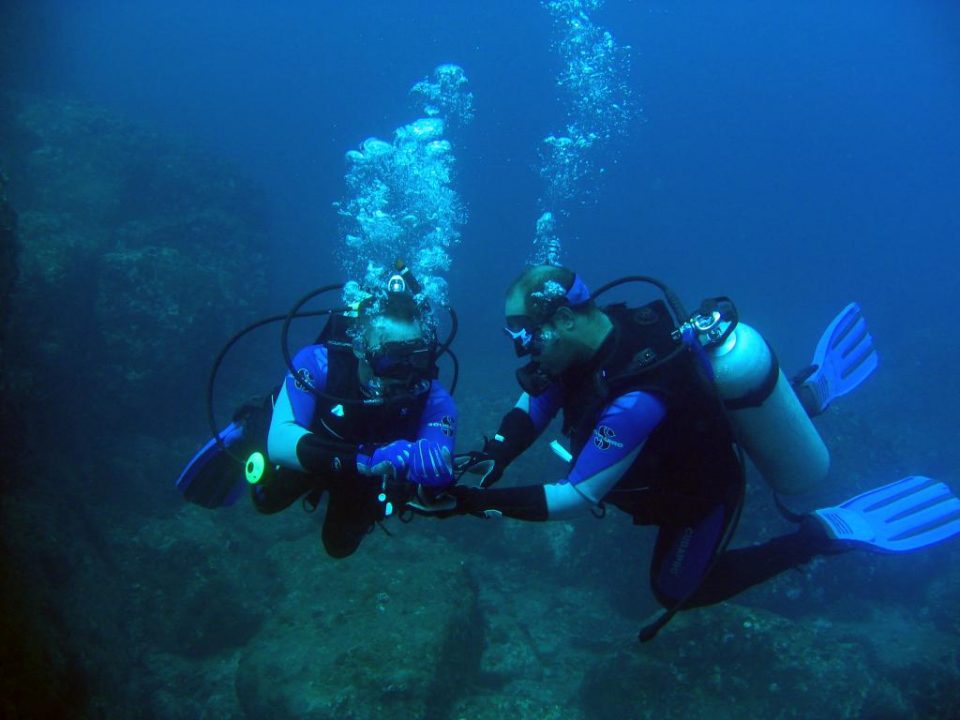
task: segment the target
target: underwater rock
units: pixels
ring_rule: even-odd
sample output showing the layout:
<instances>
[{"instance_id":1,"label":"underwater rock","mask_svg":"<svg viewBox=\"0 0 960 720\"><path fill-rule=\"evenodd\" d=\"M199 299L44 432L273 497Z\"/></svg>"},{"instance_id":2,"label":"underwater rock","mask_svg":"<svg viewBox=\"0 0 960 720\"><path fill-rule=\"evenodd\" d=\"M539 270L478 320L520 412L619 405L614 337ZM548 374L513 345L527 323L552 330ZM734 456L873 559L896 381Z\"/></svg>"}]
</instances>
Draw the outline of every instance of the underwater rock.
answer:
<instances>
[{"instance_id":1,"label":"underwater rock","mask_svg":"<svg viewBox=\"0 0 960 720\"><path fill-rule=\"evenodd\" d=\"M267 611L267 574L252 576L241 572L232 554L223 552L216 542L217 535L207 534L203 541L170 538L162 547L149 550L142 545L138 546L137 566L141 570L130 574L143 578L136 583L134 593L137 623L141 626L146 647L192 659L207 658L241 647L253 637L262 625ZM205 561L198 564L198 557L206 557Z\"/></svg>"},{"instance_id":2,"label":"underwater rock","mask_svg":"<svg viewBox=\"0 0 960 720\"><path fill-rule=\"evenodd\" d=\"M9 196L19 215L20 273L11 302L10 338L18 347L17 361L38 403L67 401L87 413L96 412L105 424L135 412L157 416L165 409L173 417L172 401L186 378L203 376L215 348L263 301L266 283L262 255L267 240L259 194L225 163L124 122L101 108L66 101L22 99L0 105L0 162L10 168ZM94 398L85 397L77 388L98 388ZM69 366L69 380L61 377Z\"/></svg>"},{"instance_id":3,"label":"underwater rock","mask_svg":"<svg viewBox=\"0 0 960 720\"><path fill-rule=\"evenodd\" d=\"M385 537L376 532L353 557L335 562L323 556L318 539L276 544L269 552L283 568L283 590L269 606L269 620L243 652L236 677L236 692L247 718L331 720L368 720L446 717L446 710L475 674L483 643L483 626L476 610L476 591L459 558L441 539Z\"/></svg>"},{"instance_id":4,"label":"underwater rock","mask_svg":"<svg viewBox=\"0 0 960 720\"><path fill-rule=\"evenodd\" d=\"M9 299L18 273L17 262L18 245L17 238L17 215L9 203L6 195L7 178L0 169L0 431L4 439L3 446L0 450L0 459L5 467L10 467L10 463L20 454L22 427L14 419L16 413L13 408L16 404L8 374L7 345L7 323L10 304ZM3 484L10 482L8 478Z\"/></svg>"},{"instance_id":5,"label":"underwater rock","mask_svg":"<svg viewBox=\"0 0 960 720\"><path fill-rule=\"evenodd\" d=\"M591 720L633 718L728 720L743 718L846 718L877 717L876 708L901 696L886 680L884 668L874 663L872 647L858 633L827 621L795 623L774 614L727 604L680 614L653 642L610 654L586 672L579 692L584 715ZM913 717L902 704L890 717Z\"/></svg>"},{"instance_id":6,"label":"underwater rock","mask_svg":"<svg viewBox=\"0 0 960 720\"><path fill-rule=\"evenodd\" d=\"M143 718L142 705L162 679L143 676L141 662L178 669L190 662L220 663L259 629L265 613L256 589L272 579L267 571L245 578L222 532L204 540L179 529L158 531L150 543L143 543L145 503L158 513L162 486L173 500L171 437L183 429L185 393L199 390L218 345L260 305L266 289L262 258L267 236L258 193L226 164L123 122L104 110L79 103L3 95L0 99L0 167L6 174L0 196L0 314L10 313L3 341L3 412L30 443L23 449L5 426L3 447L23 468L4 462L2 521L5 531L4 561L17 582L0 606L23 629L14 639L25 647L3 657L20 695L46 693L51 704L69 698L71 713L34 712L21 717L85 717L89 703L90 716ZM125 443L136 432L164 438L163 443ZM19 253L12 263L14 228ZM158 709L153 717L175 717Z\"/></svg>"},{"instance_id":7,"label":"underwater rock","mask_svg":"<svg viewBox=\"0 0 960 720\"><path fill-rule=\"evenodd\" d=\"M957 608L960 604L960 567L954 562L943 564L940 571L942 575L932 582L927 593L927 598L923 604L928 610L930 617L940 628L944 632L960 637L960 616L957 612ZM960 671L960 663L958 663L957 671Z\"/></svg>"},{"instance_id":8,"label":"underwater rock","mask_svg":"<svg viewBox=\"0 0 960 720\"><path fill-rule=\"evenodd\" d=\"M17 219L16 214L9 203L6 192L8 180L0 170L0 314L0 327L4 324L9 305L8 299L17 274L16 256L17 252L17 241L16 237Z\"/></svg>"}]
</instances>

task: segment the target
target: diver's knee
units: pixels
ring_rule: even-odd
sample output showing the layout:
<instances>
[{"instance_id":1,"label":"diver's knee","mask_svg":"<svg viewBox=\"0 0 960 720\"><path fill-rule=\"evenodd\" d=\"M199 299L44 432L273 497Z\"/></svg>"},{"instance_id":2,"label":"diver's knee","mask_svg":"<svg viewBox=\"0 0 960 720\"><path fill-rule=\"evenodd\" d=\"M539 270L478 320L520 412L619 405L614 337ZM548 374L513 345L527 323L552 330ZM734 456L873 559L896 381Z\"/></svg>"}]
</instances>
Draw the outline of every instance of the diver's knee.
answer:
<instances>
[{"instance_id":1,"label":"diver's knee","mask_svg":"<svg viewBox=\"0 0 960 720\"><path fill-rule=\"evenodd\" d=\"M331 557L335 559L343 559L353 554L358 548L362 538L346 540L345 542L343 538L333 539L323 536L322 540L325 551Z\"/></svg>"},{"instance_id":2,"label":"diver's knee","mask_svg":"<svg viewBox=\"0 0 960 720\"><path fill-rule=\"evenodd\" d=\"M284 503L278 502L277 498L271 497L264 487L255 486L251 490L251 496L254 507L260 514L274 514L288 507L292 501Z\"/></svg>"}]
</instances>

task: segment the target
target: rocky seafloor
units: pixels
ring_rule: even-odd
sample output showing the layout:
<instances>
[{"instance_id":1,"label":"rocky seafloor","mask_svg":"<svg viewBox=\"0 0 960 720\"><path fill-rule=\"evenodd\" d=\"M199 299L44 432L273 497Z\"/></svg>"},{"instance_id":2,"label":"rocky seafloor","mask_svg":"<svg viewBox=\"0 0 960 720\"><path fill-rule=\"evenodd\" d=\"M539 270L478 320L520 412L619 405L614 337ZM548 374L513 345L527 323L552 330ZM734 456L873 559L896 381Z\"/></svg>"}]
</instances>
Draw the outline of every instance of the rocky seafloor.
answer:
<instances>
[{"instance_id":1,"label":"rocky seafloor","mask_svg":"<svg viewBox=\"0 0 960 720\"><path fill-rule=\"evenodd\" d=\"M336 562L322 553L317 517L295 507L272 517L259 516L247 503L214 512L187 505L147 516L108 501L92 509L77 497L25 498L9 508L19 542L33 540L29 559L44 588L43 616L61 628L61 667L79 673L90 717L370 719L379 718L558 718L582 720L640 718L954 718L960 708L960 627L955 610L960 591L955 547L946 545L909 557L881 557L859 553L817 561L720 606L681 613L650 644L637 643L637 630L658 611L645 587L652 533L620 517L535 525L468 518L384 523L390 535L376 528L353 557ZM172 453L148 467L148 475L169 488ZM541 455L525 460L518 473L549 466L551 461ZM462 406L482 418L483 404L464 396ZM747 514L764 510L752 498Z\"/></svg>"}]
</instances>

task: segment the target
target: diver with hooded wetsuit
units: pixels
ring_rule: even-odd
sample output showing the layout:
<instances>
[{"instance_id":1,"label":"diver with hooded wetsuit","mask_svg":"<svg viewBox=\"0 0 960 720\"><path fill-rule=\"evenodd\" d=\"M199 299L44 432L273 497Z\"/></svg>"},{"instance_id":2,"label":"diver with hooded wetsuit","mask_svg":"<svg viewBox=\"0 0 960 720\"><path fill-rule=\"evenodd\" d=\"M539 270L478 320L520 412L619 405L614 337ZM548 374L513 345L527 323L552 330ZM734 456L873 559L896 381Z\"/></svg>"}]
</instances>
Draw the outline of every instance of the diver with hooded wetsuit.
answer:
<instances>
[{"instance_id":1,"label":"diver with hooded wetsuit","mask_svg":"<svg viewBox=\"0 0 960 720\"><path fill-rule=\"evenodd\" d=\"M798 531L755 546L727 551L745 496L744 467L731 417L739 402L751 413L772 398L786 408L791 402L804 421L864 380L876 366L876 354L858 313L840 316L827 331L839 344L821 343L818 365L796 384L796 397L774 363L758 387L737 400L721 398L699 340L685 343L663 301L632 309L620 304L598 308L580 277L563 267L529 267L511 287L506 304L507 328L519 355L531 355L534 360L517 373L524 392L481 451L456 458L459 471L482 475L480 487L453 486L435 514L501 515L528 521L566 519L591 510L600 515L608 503L631 515L635 523L660 527L650 569L654 595L668 611L640 634L650 640L677 610L720 602L793 566L858 544L888 551L915 549L960 532L960 503L943 484L924 478L907 478L841 505L800 517ZM533 443L557 413L563 413L563 431L570 440L570 471L563 480L553 483L490 489L510 463ZM877 509L889 499L896 503L897 527L889 525L892 515ZM812 450L809 471L815 475L827 472ZM782 446L789 459L802 466L805 459ZM785 441L797 443L803 432L796 431ZM729 334L722 333L717 342L731 344ZM855 521L849 531L842 514ZM707 320L716 320L721 313L707 313Z\"/></svg>"},{"instance_id":2,"label":"diver with hooded wetsuit","mask_svg":"<svg viewBox=\"0 0 960 720\"><path fill-rule=\"evenodd\" d=\"M288 372L277 395L267 437L267 455L279 471L252 486L252 499L259 512L272 513L283 509L305 495L314 508L325 492L328 498L321 539L328 554L339 559L353 553L374 524L416 496L417 488L440 489L452 482L451 457L455 440L457 413L452 397L436 379L436 343L432 330L421 321L420 310L409 293L390 293L370 306L362 307L351 334L331 332L324 342L301 349L293 358L296 376Z\"/></svg>"}]
</instances>

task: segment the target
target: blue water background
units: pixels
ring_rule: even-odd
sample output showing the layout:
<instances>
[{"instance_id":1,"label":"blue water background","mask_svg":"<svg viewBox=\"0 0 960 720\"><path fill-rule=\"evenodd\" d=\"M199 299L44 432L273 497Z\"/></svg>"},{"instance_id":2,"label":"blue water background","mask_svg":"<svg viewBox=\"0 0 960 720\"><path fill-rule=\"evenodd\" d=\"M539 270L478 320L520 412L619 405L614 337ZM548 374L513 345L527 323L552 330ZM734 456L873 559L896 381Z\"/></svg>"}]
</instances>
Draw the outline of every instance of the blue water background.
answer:
<instances>
[{"instance_id":1,"label":"blue water background","mask_svg":"<svg viewBox=\"0 0 960 720\"><path fill-rule=\"evenodd\" d=\"M628 272L658 275L676 288L690 307L709 294L734 296L744 318L767 334L788 370L804 365L821 328L839 308L854 298L862 303L881 350L884 372L851 402L870 411L878 424L921 423L928 426L931 445L955 441L955 397L942 395L958 348L952 316L960 298L956 276L960 222L960 6L951 2L631 2L610 0L594 17L633 49L631 87L642 112L625 139L607 149L601 183L560 224L566 259L592 286ZM461 315L464 389L490 380L511 394L511 354L499 331L504 288L528 257L543 181L537 176L539 144L545 135L563 130L564 112L554 83L559 64L548 14L535 2L205 2L93 1L47 3L43 61L33 67L33 82L113 108L136 122L178 136L231 158L263 187L271 212L273 312L315 285L340 280L333 254L340 242L333 202L345 197L343 153L371 135L386 138L417 115L406 91L440 62L457 62L467 71L476 100L476 120L455 138L459 190L471 213L450 274L451 296ZM917 471L957 473L947 461Z\"/></svg>"}]
</instances>

